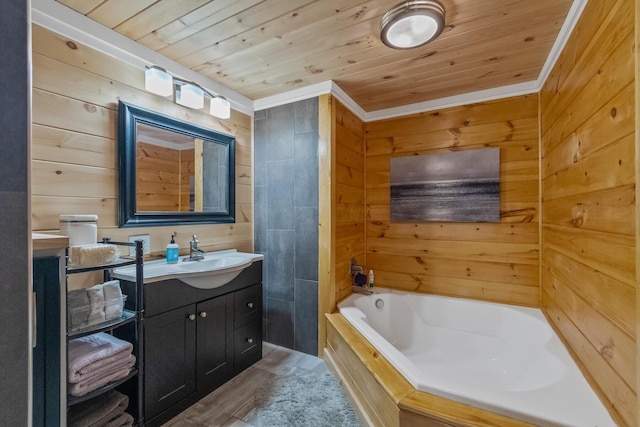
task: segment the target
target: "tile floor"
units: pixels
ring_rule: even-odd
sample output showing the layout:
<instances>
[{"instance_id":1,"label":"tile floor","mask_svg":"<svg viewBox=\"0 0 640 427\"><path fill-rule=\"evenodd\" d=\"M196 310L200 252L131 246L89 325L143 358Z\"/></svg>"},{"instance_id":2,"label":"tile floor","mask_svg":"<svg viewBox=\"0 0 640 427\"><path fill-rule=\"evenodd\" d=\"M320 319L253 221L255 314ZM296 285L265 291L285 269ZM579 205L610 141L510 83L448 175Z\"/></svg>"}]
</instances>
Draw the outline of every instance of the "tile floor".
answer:
<instances>
[{"instance_id":1,"label":"tile floor","mask_svg":"<svg viewBox=\"0 0 640 427\"><path fill-rule=\"evenodd\" d=\"M317 357L264 342L263 347L263 358L258 362L162 426L165 427L251 427L251 421L255 412L255 392L261 386L279 376L293 374L305 375L309 373L320 374L327 372L327 368L323 360Z\"/></svg>"}]
</instances>

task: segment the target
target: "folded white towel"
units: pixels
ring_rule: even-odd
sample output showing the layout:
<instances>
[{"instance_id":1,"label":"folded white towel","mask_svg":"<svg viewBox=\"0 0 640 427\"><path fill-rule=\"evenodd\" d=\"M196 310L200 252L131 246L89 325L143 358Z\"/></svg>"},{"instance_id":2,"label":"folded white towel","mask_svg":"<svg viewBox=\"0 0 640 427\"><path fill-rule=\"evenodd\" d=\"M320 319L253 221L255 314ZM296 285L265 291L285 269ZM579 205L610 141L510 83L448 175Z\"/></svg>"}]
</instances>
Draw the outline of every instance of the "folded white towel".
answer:
<instances>
[{"instance_id":1,"label":"folded white towel","mask_svg":"<svg viewBox=\"0 0 640 427\"><path fill-rule=\"evenodd\" d=\"M71 290L67 294L67 320L70 331L74 331L86 325L87 323L90 312L90 302L87 291L86 289Z\"/></svg>"},{"instance_id":2,"label":"folded white towel","mask_svg":"<svg viewBox=\"0 0 640 427\"><path fill-rule=\"evenodd\" d=\"M90 303L90 307L87 322L88 325L92 325L106 321L105 314L105 301L103 289L103 285L99 284L87 289L87 291Z\"/></svg>"},{"instance_id":3,"label":"folded white towel","mask_svg":"<svg viewBox=\"0 0 640 427\"><path fill-rule=\"evenodd\" d=\"M68 377L71 378L83 369L95 362L118 354L122 352L127 353L131 353L134 346L130 343L103 332L97 333L68 341Z\"/></svg>"},{"instance_id":4,"label":"folded white towel","mask_svg":"<svg viewBox=\"0 0 640 427\"><path fill-rule=\"evenodd\" d=\"M123 311L123 302L122 293L119 280L111 280L103 284L103 289L105 304L104 310L105 312L105 321L122 317Z\"/></svg>"},{"instance_id":5,"label":"folded white towel","mask_svg":"<svg viewBox=\"0 0 640 427\"><path fill-rule=\"evenodd\" d=\"M119 249L116 245L106 244L92 244L86 245L73 246L69 248L69 265L76 267L88 267L112 263L121 255Z\"/></svg>"}]
</instances>

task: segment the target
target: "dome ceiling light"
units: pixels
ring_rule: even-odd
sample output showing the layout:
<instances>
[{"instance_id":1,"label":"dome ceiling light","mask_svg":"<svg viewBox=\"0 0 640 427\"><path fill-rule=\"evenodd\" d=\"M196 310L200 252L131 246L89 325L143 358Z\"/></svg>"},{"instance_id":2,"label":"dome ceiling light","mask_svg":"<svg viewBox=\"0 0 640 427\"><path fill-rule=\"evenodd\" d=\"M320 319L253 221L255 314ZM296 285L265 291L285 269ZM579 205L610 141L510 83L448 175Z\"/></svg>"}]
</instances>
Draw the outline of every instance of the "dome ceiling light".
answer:
<instances>
[{"instance_id":1,"label":"dome ceiling light","mask_svg":"<svg viewBox=\"0 0 640 427\"><path fill-rule=\"evenodd\" d=\"M431 0L410 0L399 4L387 12L382 18L381 37L384 44L392 48L401 49L407 49L417 47L426 44L439 36L443 29L445 24L445 11L443 7L439 2Z\"/></svg>"}]
</instances>

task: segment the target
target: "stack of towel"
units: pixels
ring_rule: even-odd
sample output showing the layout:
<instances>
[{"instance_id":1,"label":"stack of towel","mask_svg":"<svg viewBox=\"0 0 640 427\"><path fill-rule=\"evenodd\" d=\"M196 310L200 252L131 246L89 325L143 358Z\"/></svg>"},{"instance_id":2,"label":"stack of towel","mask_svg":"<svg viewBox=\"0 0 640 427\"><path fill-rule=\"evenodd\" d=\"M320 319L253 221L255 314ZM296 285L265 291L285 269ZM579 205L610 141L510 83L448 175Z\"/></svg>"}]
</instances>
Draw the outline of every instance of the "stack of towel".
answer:
<instances>
[{"instance_id":1,"label":"stack of towel","mask_svg":"<svg viewBox=\"0 0 640 427\"><path fill-rule=\"evenodd\" d=\"M127 408L129 401L129 397L115 390L111 390L103 395L81 403L72 407L68 413L67 420L68 427L119 427L132 426L134 419L130 414L124 412Z\"/></svg>"},{"instance_id":2,"label":"stack of towel","mask_svg":"<svg viewBox=\"0 0 640 427\"><path fill-rule=\"evenodd\" d=\"M124 305L122 293L119 280L113 280L104 283L96 285L88 289L81 289L68 292L67 301L68 323L70 331L74 331L86 326L93 325L122 317Z\"/></svg>"},{"instance_id":3,"label":"stack of towel","mask_svg":"<svg viewBox=\"0 0 640 427\"><path fill-rule=\"evenodd\" d=\"M69 265L75 267L90 267L108 264L115 262L120 255L119 249L116 245L106 244L91 244L89 245L85 245L71 246L69 249Z\"/></svg>"},{"instance_id":4,"label":"stack of towel","mask_svg":"<svg viewBox=\"0 0 640 427\"><path fill-rule=\"evenodd\" d=\"M69 384L68 391L71 396L82 396L109 383L126 377L135 363L135 357L132 353L133 345L106 333L98 333L68 341L68 380Z\"/></svg>"}]
</instances>

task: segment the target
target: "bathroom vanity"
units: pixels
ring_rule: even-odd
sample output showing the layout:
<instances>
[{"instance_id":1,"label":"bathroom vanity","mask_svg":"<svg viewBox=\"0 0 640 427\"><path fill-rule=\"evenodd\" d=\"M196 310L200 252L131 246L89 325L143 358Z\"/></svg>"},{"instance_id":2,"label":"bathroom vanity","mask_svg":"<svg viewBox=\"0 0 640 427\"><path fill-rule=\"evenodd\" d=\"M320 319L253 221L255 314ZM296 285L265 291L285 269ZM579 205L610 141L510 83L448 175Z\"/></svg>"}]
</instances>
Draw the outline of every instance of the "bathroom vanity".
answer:
<instances>
[{"instance_id":1,"label":"bathroom vanity","mask_svg":"<svg viewBox=\"0 0 640 427\"><path fill-rule=\"evenodd\" d=\"M219 274L208 272L195 273L194 269L200 268L197 262L181 262L177 265L164 266L154 262L145 263L144 303L144 418L146 427L161 425L262 358L262 256L251 254L250 261L236 270L229 281L221 282L214 276L227 273L223 269L234 268L228 265L218 270ZM115 271L113 276L120 279L125 294L134 283L127 280L126 270ZM152 276L156 270L163 270L156 277L148 277L146 270ZM210 262L216 254L208 254Z\"/></svg>"}]
</instances>

